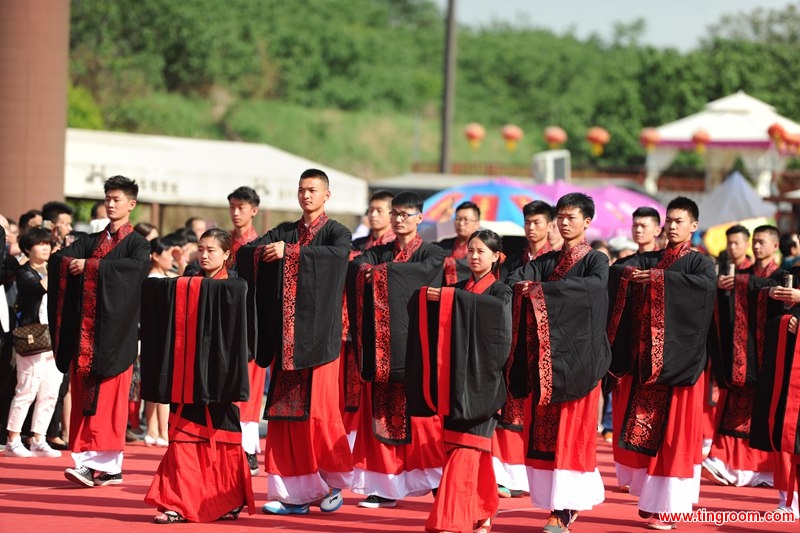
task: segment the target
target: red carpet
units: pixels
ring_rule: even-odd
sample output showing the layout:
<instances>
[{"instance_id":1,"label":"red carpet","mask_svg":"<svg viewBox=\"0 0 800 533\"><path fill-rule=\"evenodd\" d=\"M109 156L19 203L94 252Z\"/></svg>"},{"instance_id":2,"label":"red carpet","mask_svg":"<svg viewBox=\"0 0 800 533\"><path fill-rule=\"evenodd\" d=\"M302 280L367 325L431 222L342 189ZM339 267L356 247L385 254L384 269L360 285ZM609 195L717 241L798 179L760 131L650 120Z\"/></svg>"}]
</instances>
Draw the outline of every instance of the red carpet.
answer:
<instances>
[{"instance_id":1,"label":"red carpet","mask_svg":"<svg viewBox=\"0 0 800 533\"><path fill-rule=\"evenodd\" d=\"M345 494L345 504L339 511L327 514L314 507L309 515L289 517L262 515L259 507L265 502L266 480L263 474L253 480L259 512L251 516L243 514L238 521L207 524L184 524L158 525L150 522L156 511L142 502L163 450L134 444L127 447L125 456L124 485L93 488L80 488L63 479L63 468L74 466L68 453L57 459L23 459L0 457L0 529L3 533L116 532L132 533L169 530L188 531L260 532L268 528L289 532L315 532L319 533L423 531L425 519L432 503L431 495L400 502L396 508L372 510L356 507L360 497L349 492ZM614 532L644 532L644 523L638 516L634 497L617 491L609 443L599 444L599 462L606 486L606 501L592 511L582 513L571 529L572 533ZM714 486L703 480L699 507L711 511L768 511L777 507L777 491L770 488L735 488ZM527 533L540 531L548 515L545 511L532 508L529 498L501 499L500 511L492 533ZM799 532L800 523L789 524L727 523L723 525L680 523L677 530L686 532L741 531Z\"/></svg>"}]
</instances>

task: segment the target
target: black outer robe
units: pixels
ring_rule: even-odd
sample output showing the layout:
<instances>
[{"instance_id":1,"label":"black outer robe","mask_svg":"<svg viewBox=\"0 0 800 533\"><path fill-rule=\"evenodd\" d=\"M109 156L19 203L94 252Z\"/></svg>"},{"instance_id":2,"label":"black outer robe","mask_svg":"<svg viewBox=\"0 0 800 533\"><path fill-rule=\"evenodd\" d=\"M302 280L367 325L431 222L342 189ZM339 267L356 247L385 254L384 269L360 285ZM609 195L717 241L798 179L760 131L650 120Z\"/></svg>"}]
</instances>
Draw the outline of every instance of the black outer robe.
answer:
<instances>
[{"instance_id":1,"label":"black outer robe","mask_svg":"<svg viewBox=\"0 0 800 533\"><path fill-rule=\"evenodd\" d=\"M142 399L160 403L186 403L205 405L212 403L227 403L245 401L249 398L248 353L246 326L246 307L247 283L240 279L206 279L198 277L177 278L148 278L142 285L141 355ZM183 368L182 374L194 374L190 390L182 391L172 389L176 360L174 347L184 345L191 341L195 343L192 368ZM178 301L178 280L190 280L201 283L197 300ZM193 315L197 322L193 331L188 325L176 330L176 314L183 312L183 319Z\"/></svg>"},{"instance_id":2,"label":"black outer robe","mask_svg":"<svg viewBox=\"0 0 800 533\"><path fill-rule=\"evenodd\" d=\"M785 314L800 318L800 305L796 304L786 310L782 302L777 302L778 306L769 308L776 313L768 320L763 362L759 373L751 423L750 444L753 448L766 451L780 451L789 453L800 454L800 414L794 422L794 428L785 427L787 420L787 406L791 411L793 403L796 410L799 400L800 372L791 373L790 368L800 366L796 361L800 354L795 353L797 345L797 335L787 332L784 352L778 352L779 329L781 319ZM793 449L785 449L784 434L794 430L795 438ZM800 288L800 268L794 266L788 271L793 274L793 288ZM779 366L783 367L782 377L777 375Z\"/></svg>"},{"instance_id":3,"label":"black outer robe","mask_svg":"<svg viewBox=\"0 0 800 533\"><path fill-rule=\"evenodd\" d=\"M299 269L295 280L284 280L284 260L267 263L254 260L257 247L280 241L290 244L298 243L298 222L282 223L262 237L239 250L236 263L239 276L247 280L249 287L248 312L250 342L260 366L268 367L277 356L280 364L282 358L284 325L284 288L290 284L296 284L296 300L294 320L294 371L322 365L338 358L342 340L342 299L351 244L351 232L336 220L329 219L307 246L300 247Z\"/></svg>"},{"instance_id":4,"label":"black outer robe","mask_svg":"<svg viewBox=\"0 0 800 533\"><path fill-rule=\"evenodd\" d=\"M394 242L371 248L352 260L348 284L348 304L350 315L350 322L354 340L357 344L357 354L361 361L362 376L365 381L374 381L376 373L376 360L375 345L376 329L372 290L364 290L364 302L358 302L356 295L356 274L359 266L365 264L375 265L386 264L388 281L388 298L390 315L389 334L391 346L391 358L390 381L402 383L404 378L407 342L409 323L408 306L415 291L424 286L439 286L445 253L443 249L436 244L424 243L412 254L408 262L394 262ZM359 304L363 306L363 323L358 323L356 308ZM359 333L362 342L358 345Z\"/></svg>"},{"instance_id":5,"label":"black outer robe","mask_svg":"<svg viewBox=\"0 0 800 533\"><path fill-rule=\"evenodd\" d=\"M503 368L508 357L511 341L511 287L497 280L480 295L463 290L468 281L462 281L455 285L455 295L450 321L450 353L446 355L450 362L450 400L449 413L444 416L444 429L490 438L496 425L495 416L506 400L506 389ZM416 292L410 306L411 316L405 386L410 416L432 416L436 414L425 401L423 389L427 387L435 403L438 393L438 383L436 378L437 358L437 340L443 326L439 322L439 302L428 302L428 324L420 324L418 311L420 292ZM427 328L429 336L431 374L427 384L423 378L423 354L420 342L420 328Z\"/></svg>"},{"instance_id":6,"label":"black outer robe","mask_svg":"<svg viewBox=\"0 0 800 533\"><path fill-rule=\"evenodd\" d=\"M435 244L423 242L410 256L407 262L396 262L393 243L373 247L352 260L348 275L347 294L351 335L356 348L356 357L360 365L362 378L372 383L372 408L373 431L376 439L385 444L400 445L409 443L411 438L410 423L404 386L409 320L409 304L414 292L423 286L439 286L442 275L442 265L445 255L444 249ZM359 269L365 265L381 265L373 270L373 282L367 285L359 274ZM389 310L389 318L382 321L377 319L374 306L376 297Z\"/></svg>"},{"instance_id":7,"label":"black outer robe","mask_svg":"<svg viewBox=\"0 0 800 533\"><path fill-rule=\"evenodd\" d=\"M710 259L697 252L690 252L664 271L664 336L663 367L656 383L669 386L689 386L695 384L705 368L707 360L706 346L708 331L711 321L716 291L716 278L713 264ZM644 270L656 268L663 254L664 250L632 255L625 262L611 266L608 287L611 304L609 311L609 321L619 323L611 346L613 355L610 371L617 376L625 375L633 370L635 356L632 344L632 326L637 317L633 316L633 297L634 283L630 283L627 288L628 298L616 321L614 305L618 297L621 277L625 268L630 267ZM640 376L644 379L650 376Z\"/></svg>"},{"instance_id":8,"label":"black outer robe","mask_svg":"<svg viewBox=\"0 0 800 533\"><path fill-rule=\"evenodd\" d=\"M138 349L138 328L141 286L149 271L150 243L142 236L134 231L124 238L106 255L100 259L95 294L96 298L95 321L93 334L94 352L91 363L90 374L100 379L116 376L127 370L134 362ZM48 263L48 311L50 332L58 369L63 373L68 372L72 361L78 354L84 297L88 288L84 286L85 275L73 276L66 271L65 264L70 258L89 259L97 247L100 232L79 239L70 246L53 255ZM57 313L61 306L61 316Z\"/></svg>"},{"instance_id":9,"label":"black outer robe","mask_svg":"<svg viewBox=\"0 0 800 533\"><path fill-rule=\"evenodd\" d=\"M775 314L774 308L783 304L769 298L762 289L780 285L784 271L779 269L766 279L753 275L753 267L737 272L735 289L729 291L717 290L716 303L716 314L708 336L718 335L718 339L708 342L708 353L717 384L722 388L733 386L755 386L759 373L758 339L766 324L767 316ZM736 323L736 299L741 297L747 298L746 348L747 352L745 378L745 383L736 385L734 381L734 342L735 328L743 326ZM745 274L747 278L740 277Z\"/></svg>"},{"instance_id":10,"label":"black outer robe","mask_svg":"<svg viewBox=\"0 0 800 533\"><path fill-rule=\"evenodd\" d=\"M516 398L525 398L530 392L534 391L534 405L540 402L547 388L550 398L545 404L555 404L583 398L593 390L608 370L611 354L606 334L608 259L603 253L592 250L573 266L562 280L546 281L558 264L560 252L550 252L539 257L509 275L506 281L511 286L524 280L540 282L545 301L550 334L550 348L552 356L552 378L548 384L539 374L538 354L529 362L528 352L532 347L526 345L526 326L527 305L522 306L519 323L511 325L518 329L516 346L512 345L508 373L509 393Z\"/></svg>"}]
</instances>

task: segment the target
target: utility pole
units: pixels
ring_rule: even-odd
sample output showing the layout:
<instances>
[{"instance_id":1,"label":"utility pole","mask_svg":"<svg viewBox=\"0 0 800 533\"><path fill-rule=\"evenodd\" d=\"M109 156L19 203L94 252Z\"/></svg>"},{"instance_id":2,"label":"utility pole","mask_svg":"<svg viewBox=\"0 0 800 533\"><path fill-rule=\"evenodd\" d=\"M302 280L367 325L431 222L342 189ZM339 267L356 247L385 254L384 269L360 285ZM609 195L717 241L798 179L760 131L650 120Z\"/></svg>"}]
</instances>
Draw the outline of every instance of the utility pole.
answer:
<instances>
[{"instance_id":1,"label":"utility pole","mask_svg":"<svg viewBox=\"0 0 800 533\"><path fill-rule=\"evenodd\" d=\"M446 25L445 59L444 64L444 86L441 121L440 173L450 173L450 142L454 109L456 58L456 0L448 0L448 7Z\"/></svg>"}]
</instances>

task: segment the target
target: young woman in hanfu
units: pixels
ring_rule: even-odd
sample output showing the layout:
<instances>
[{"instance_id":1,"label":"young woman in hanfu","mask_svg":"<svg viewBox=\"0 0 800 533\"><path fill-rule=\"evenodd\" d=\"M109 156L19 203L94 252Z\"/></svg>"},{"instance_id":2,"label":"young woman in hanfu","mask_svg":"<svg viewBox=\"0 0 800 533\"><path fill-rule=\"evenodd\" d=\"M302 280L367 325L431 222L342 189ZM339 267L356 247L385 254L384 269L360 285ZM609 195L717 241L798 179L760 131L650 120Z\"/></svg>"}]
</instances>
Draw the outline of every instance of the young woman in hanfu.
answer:
<instances>
[{"instance_id":1,"label":"young woman in hanfu","mask_svg":"<svg viewBox=\"0 0 800 533\"><path fill-rule=\"evenodd\" d=\"M246 305L247 284L225 269L231 246L230 236L221 229L210 229L199 240L198 255L201 273L196 276L167 279L150 278L143 284L142 317L142 394L145 400L170 404L169 445L144 500L162 513L154 518L156 523L199 522L236 519L245 504L252 515L254 507L250 470L243 450L238 402L247 400L249 393Z\"/></svg>"},{"instance_id":2,"label":"young woman in hanfu","mask_svg":"<svg viewBox=\"0 0 800 533\"><path fill-rule=\"evenodd\" d=\"M511 312L512 288L496 278L502 246L501 237L489 230L477 230L468 240L466 257L471 273L470 278L444 288L422 287L417 300L418 315L409 328L410 357L406 369L406 388L410 411L419 416L438 414L443 417L443 439L447 457L440 486L425 527L426 531L436 533L448 532L487 533L499 505L491 451L491 438L497 423L496 415L505 403L506 391L503 369L511 346Z\"/></svg>"}]
</instances>

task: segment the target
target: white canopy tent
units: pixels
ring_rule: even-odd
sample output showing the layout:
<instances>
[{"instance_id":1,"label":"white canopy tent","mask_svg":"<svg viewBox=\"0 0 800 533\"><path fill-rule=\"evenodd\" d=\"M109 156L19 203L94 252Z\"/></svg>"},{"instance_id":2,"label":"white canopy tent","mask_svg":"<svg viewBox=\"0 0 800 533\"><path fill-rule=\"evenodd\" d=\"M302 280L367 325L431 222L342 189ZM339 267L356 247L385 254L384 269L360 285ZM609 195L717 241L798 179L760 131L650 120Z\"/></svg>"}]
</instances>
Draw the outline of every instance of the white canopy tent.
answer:
<instances>
[{"instance_id":1,"label":"white canopy tent","mask_svg":"<svg viewBox=\"0 0 800 533\"><path fill-rule=\"evenodd\" d=\"M367 181L264 144L193 139L111 132L68 129L66 137L64 196L76 198L102 198L102 182L111 175L119 174L136 179L140 187L139 199L144 202L175 205L227 207L227 195L238 186L251 186L259 193L262 210L299 211L297 196L298 177L307 168L319 168L329 176L332 195L326 206L327 213L362 215L367 204Z\"/></svg>"},{"instance_id":2,"label":"white canopy tent","mask_svg":"<svg viewBox=\"0 0 800 533\"><path fill-rule=\"evenodd\" d=\"M659 141L647 155L646 164L647 173L645 185L649 192L655 194L657 178L672 162L680 150L695 150L693 136L702 129L709 134L709 142L705 145L706 191L712 190L732 168L737 158L741 159L750 174L757 178L757 193L762 196L769 196L773 173L782 171L785 167L787 156L776 149L767 132L771 124L780 124L787 132L800 133L800 124L778 114L773 107L740 91L739 92L708 103L703 111L658 127Z\"/></svg>"},{"instance_id":3,"label":"white canopy tent","mask_svg":"<svg viewBox=\"0 0 800 533\"><path fill-rule=\"evenodd\" d=\"M766 201L759 197L751 185L740 172L735 171L723 181L712 191L705 194L699 203L700 219L699 230L705 230L714 226L747 219L763 217L770 218L775 215L776 207L773 203Z\"/></svg>"}]
</instances>

